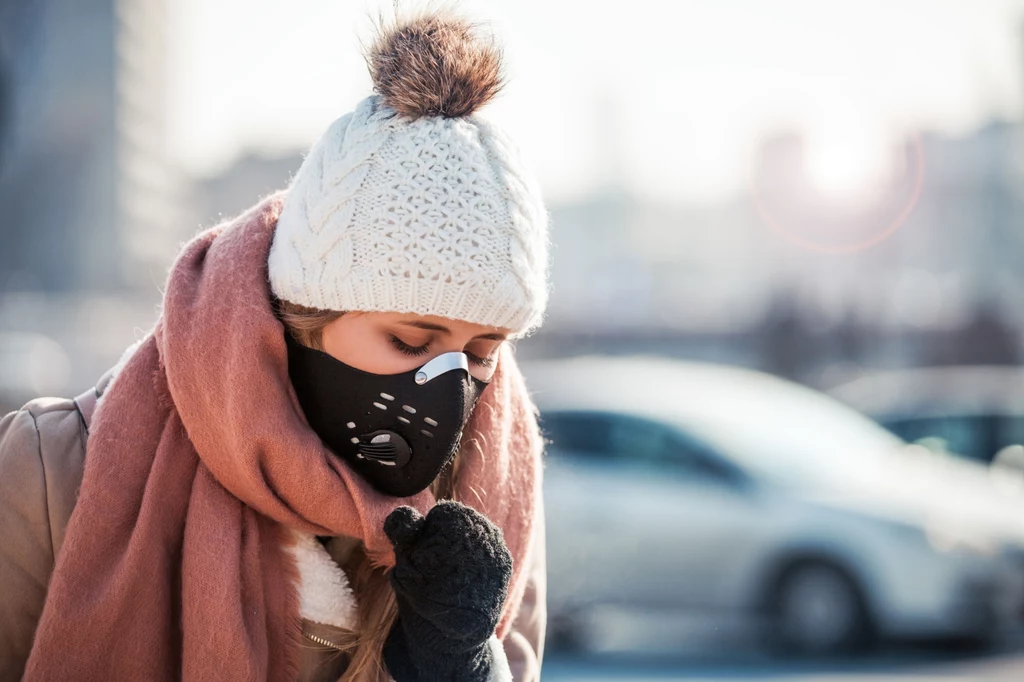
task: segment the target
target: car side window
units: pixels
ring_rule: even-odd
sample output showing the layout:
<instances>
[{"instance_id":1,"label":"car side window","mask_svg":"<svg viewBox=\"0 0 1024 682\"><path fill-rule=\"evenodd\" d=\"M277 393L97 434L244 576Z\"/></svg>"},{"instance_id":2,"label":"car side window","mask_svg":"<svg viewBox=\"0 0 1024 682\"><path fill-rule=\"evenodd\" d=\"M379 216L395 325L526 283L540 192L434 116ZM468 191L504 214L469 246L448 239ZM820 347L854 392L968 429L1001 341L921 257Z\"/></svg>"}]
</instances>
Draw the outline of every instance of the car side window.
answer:
<instances>
[{"instance_id":1,"label":"car side window","mask_svg":"<svg viewBox=\"0 0 1024 682\"><path fill-rule=\"evenodd\" d=\"M551 443L550 450L562 456L575 457L596 460L608 460L613 458L613 447L611 435L612 415L586 412L559 412L541 415L541 425L544 435Z\"/></svg>"},{"instance_id":2,"label":"car side window","mask_svg":"<svg viewBox=\"0 0 1024 682\"><path fill-rule=\"evenodd\" d=\"M672 430L664 425L651 420L629 416L615 415L611 422L610 433L613 451L619 453L618 458L630 461L636 468L660 468L685 464L691 454L685 446L681 438L677 438Z\"/></svg>"},{"instance_id":3,"label":"car side window","mask_svg":"<svg viewBox=\"0 0 1024 682\"><path fill-rule=\"evenodd\" d=\"M891 420L885 424L889 429L908 442L921 444L936 450L955 453L968 458L988 462L994 455L992 436L995 426L991 418L983 416L922 416Z\"/></svg>"},{"instance_id":4,"label":"car side window","mask_svg":"<svg viewBox=\"0 0 1024 682\"><path fill-rule=\"evenodd\" d=\"M998 447L1003 448L1014 445L1024 445L1024 417L1013 415L1005 416L1000 419Z\"/></svg>"},{"instance_id":5,"label":"car side window","mask_svg":"<svg viewBox=\"0 0 1024 682\"><path fill-rule=\"evenodd\" d=\"M541 416L546 438L551 440L551 450L556 456L583 457L592 461L613 462L632 470L687 478L712 478L720 480L736 480L740 473L712 452L710 448L672 427L657 421L628 415L594 412L557 412Z\"/></svg>"}]
</instances>

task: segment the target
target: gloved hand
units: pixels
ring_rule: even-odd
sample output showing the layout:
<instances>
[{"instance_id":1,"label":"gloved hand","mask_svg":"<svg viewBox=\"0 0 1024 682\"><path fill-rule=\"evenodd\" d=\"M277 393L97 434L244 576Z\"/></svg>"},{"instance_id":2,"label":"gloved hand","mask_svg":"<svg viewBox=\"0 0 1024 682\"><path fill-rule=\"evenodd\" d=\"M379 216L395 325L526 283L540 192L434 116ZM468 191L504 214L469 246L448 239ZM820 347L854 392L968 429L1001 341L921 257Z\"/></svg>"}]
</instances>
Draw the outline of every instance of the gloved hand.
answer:
<instances>
[{"instance_id":1,"label":"gloved hand","mask_svg":"<svg viewBox=\"0 0 1024 682\"><path fill-rule=\"evenodd\" d=\"M512 573L512 558L499 529L478 512L457 502L441 501L424 517L410 507L399 507L387 517L383 529L395 548L396 562L390 578L396 596L399 616L385 644L383 655L390 674L398 682L486 682L494 663L488 641L498 623Z\"/></svg>"}]
</instances>

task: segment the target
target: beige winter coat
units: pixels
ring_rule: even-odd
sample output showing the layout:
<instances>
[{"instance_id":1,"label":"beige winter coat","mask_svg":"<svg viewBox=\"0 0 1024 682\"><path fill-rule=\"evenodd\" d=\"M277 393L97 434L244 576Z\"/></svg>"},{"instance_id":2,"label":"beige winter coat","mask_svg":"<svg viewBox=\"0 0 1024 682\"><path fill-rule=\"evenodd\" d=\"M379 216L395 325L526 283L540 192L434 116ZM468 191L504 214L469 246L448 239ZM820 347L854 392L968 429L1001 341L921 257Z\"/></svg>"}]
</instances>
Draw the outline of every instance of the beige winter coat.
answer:
<instances>
[{"instance_id":1,"label":"beige winter coat","mask_svg":"<svg viewBox=\"0 0 1024 682\"><path fill-rule=\"evenodd\" d=\"M87 432L80 412L70 399L40 398L0 419L0 680L20 680L46 596L47 587L83 475ZM503 644L514 680L523 682L539 680L546 622L546 569L543 524L538 524L534 560L520 612ZM300 682L335 681L344 671L347 661L326 644L339 634L337 628L304 619L305 646L302 654ZM99 382L96 391L100 396L110 381L110 373Z\"/></svg>"}]
</instances>

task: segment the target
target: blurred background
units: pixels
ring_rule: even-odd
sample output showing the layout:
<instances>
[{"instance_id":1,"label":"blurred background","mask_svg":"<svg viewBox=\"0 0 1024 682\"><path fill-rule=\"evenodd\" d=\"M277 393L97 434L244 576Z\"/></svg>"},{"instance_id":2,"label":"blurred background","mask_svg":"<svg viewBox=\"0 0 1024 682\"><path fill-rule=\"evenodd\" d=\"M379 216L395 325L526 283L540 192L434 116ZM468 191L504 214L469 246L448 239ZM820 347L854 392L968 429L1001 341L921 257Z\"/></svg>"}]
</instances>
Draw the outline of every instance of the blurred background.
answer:
<instances>
[{"instance_id":1,"label":"blurred background","mask_svg":"<svg viewBox=\"0 0 1024 682\"><path fill-rule=\"evenodd\" d=\"M486 113L512 134L541 178L552 217L553 295L545 328L518 345L551 442L547 481L552 646L545 668L552 679L1022 679L1024 671L1024 375L1024 0L646 0L609 4L573 0L463 1L461 7L493 25L505 46L510 84ZM375 14L392 6L368 0L0 0L0 409L6 411L39 394L74 395L90 386L156 319L166 271L183 241L288 183L314 138L370 91L360 52Z\"/></svg>"}]
</instances>

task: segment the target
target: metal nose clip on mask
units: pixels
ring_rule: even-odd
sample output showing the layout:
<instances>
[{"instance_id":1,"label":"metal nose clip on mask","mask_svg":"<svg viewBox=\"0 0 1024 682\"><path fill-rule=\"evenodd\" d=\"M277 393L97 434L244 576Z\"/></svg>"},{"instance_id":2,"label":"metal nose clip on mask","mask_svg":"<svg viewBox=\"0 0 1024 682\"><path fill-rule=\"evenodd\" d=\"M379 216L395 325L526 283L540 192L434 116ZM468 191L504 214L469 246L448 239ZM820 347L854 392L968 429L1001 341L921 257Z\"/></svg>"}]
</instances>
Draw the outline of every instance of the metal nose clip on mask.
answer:
<instances>
[{"instance_id":1,"label":"metal nose clip on mask","mask_svg":"<svg viewBox=\"0 0 1024 682\"><path fill-rule=\"evenodd\" d=\"M418 369L394 375L372 374L347 365L324 352L301 345L286 333L290 377L300 404L311 427L329 448L380 492L397 497L411 496L427 488L457 451L463 430L481 393L488 383L470 376L467 356L460 352L450 352L435 357Z\"/></svg>"}]
</instances>

